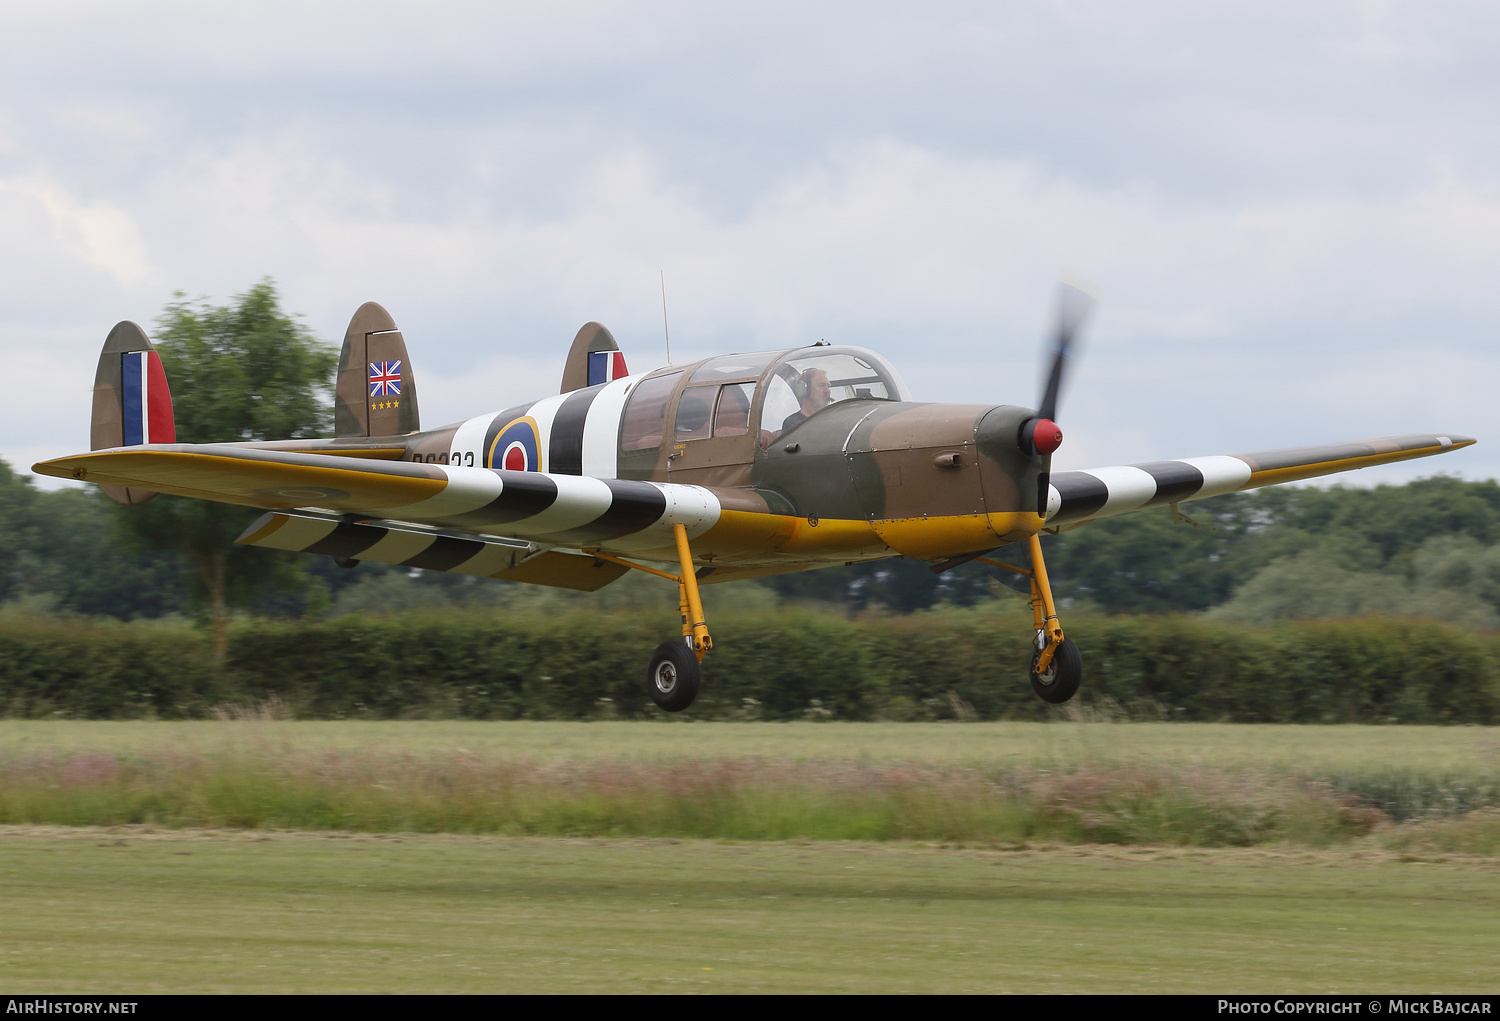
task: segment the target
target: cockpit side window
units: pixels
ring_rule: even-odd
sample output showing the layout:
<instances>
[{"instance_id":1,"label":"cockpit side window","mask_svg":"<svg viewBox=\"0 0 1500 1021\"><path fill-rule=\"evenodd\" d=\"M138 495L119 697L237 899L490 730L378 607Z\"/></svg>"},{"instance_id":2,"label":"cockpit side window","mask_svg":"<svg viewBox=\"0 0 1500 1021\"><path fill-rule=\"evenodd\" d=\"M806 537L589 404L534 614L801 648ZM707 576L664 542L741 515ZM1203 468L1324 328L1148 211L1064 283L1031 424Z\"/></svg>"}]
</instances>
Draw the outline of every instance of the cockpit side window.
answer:
<instances>
[{"instance_id":1,"label":"cockpit side window","mask_svg":"<svg viewBox=\"0 0 1500 1021\"><path fill-rule=\"evenodd\" d=\"M746 382L712 386L690 385L683 391L678 403L675 419L675 439L680 442L716 437L745 436L749 430L749 416L755 383Z\"/></svg>"},{"instance_id":2,"label":"cockpit side window","mask_svg":"<svg viewBox=\"0 0 1500 1021\"><path fill-rule=\"evenodd\" d=\"M713 431L715 436L743 436L749 432L749 417L754 389L754 383L725 384L721 387L714 419L714 427Z\"/></svg>"},{"instance_id":3,"label":"cockpit side window","mask_svg":"<svg viewBox=\"0 0 1500 1021\"><path fill-rule=\"evenodd\" d=\"M622 418L620 449L626 451L653 449L660 446L665 430L665 412L668 401L682 375L680 371L644 380L638 384L629 400Z\"/></svg>"},{"instance_id":4,"label":"cockpit side window","mask_svg":"<svg viewBox=\"0 0 1500 1021\"><path fill-rule=\"evenodd\" d=\"M711 435L714 404L718 388L710 386L689 386L683 392L679 400L675 417L675 437L678 442L705 438Z\"/></svg>"}]
</instances>

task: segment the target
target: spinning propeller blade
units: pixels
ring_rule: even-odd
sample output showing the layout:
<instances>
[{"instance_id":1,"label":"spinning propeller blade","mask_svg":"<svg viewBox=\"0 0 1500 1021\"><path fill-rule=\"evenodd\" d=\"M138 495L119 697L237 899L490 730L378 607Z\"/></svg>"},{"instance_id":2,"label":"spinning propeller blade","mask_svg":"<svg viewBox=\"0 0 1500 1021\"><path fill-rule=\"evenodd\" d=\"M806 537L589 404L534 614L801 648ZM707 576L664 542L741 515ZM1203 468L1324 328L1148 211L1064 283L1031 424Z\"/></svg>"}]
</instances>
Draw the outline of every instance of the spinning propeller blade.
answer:
<instances>
[{"instance_id":1,"label":"spinning propeller blade","mask_svg":"<svg viewBox=\"0 0 1500 1021\"><path fill-rule=\"evenodd\" d=\"M1062 434L1055 421L1062 383L1076 338L1096 303L1095 298L1080 285L1065 280L1060 286L1056 329L1051 348L1052 358L1037 415L1023 426L1020 436L1022 448L1031 454L1050 455L1061 445Z\"/></svg>"},{"instance_id":2,"label":"spinning propeller blade","mask_svg":"<svg viewBox=\"0 0 1500 1021\"><path fill-rule=\"evenodd\" d=\"M1065 281L1060 285L1056 332L1052 347L1052 362L1038 411L1038 417L1055 421L1060 389L1069 358L1079 332L1096 304L1095 298L1078 285Z\"/></svg>"}]
</instances>

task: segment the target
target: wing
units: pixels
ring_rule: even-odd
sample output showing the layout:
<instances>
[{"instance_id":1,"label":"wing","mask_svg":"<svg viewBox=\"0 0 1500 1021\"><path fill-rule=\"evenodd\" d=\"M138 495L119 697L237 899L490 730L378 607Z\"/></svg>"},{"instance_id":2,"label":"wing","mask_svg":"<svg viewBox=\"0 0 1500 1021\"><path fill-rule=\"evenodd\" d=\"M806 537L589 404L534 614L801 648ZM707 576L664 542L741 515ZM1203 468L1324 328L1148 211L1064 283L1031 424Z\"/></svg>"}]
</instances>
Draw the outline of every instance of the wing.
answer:
<instances>
[{"instance_id":1,"label":"wing","mask_svg":"<svg viewBox=\"0 0 1500 1021\"><path fill-rule=\"evenodd\" d=\"M1360 468L1434 455L1474 444L1476 440L1462 436L1411 435L1241 454L1213 456L1053 473L1051 477L1046 519L1048 530L1076 527L1088 521L1140 509L1205 498L1273 484L1303 480Z\"/></svg>"},{"instance_id":2,"label":"wing","mask_svg":"<svg viewBox=\"0 0 1500 1021\"><path fill-rule=\"evenodd\" d=\"M714 582L893 555L866 521L841 528L788 514L754 490L467 467L271 449L247 444L145 445L79 454L34 465L39 474L255 507L274 512L258 520L239 540L244 543L434 569L442 562L445 570L579 588L604 585L615 568L593 567L596 558L565 553L595 550L640 559L679 563L674 528L682 524L704 566L698 573Z\"/></svg>"},{"instance_id":3,"label":"wing","mask_svg":"<svg viewBox=\"0 0 1500 1021\"><path fill-rule=\"evenodd\" d=\"M41 474L288 512L314 512L261 520L240 541L418 566L452 560L449 570L573 587L598 587L612 578L582 569L579 558L551 549L596 550L676 563L675 525L683 525L715 581L893 555L871 522L803 519L771 507L757 490L475 468L227 444L138 446L73 455L33 466ZM1334 445L1055 473L1049 481L1047 528L1062 529L1123 512L1445 452L1474 443L1466 437L1408 436ZM340 518L383 520L358 536L369 545L356 552L335 531ZM485 541L490 536L518 540L515 546Z\"/></svg>"},{"instance_id":4,"label":"wing","mask_svg":"<svg viewBox=\"0 0 1500 1021\"><path fill-rule=\"evenodd\" d=\"M591 556L555 551L535 543L471 534L455 534L437 529L391 523L380 524L305 513L269 512L252 523L236 541L240 544L332 556L346 560L365 561L588 591L599 589L629 572L627 566Z\"/></svg>"},{"instance_id":5,"label":"wing","mask_svg":"<svg viewBox=\"0 0 1500 1021\"><path fill-rule=\"evenodd\" d=\"M606 546L614 550L675 550L672 527L682 523L692 539L720 520L722 504L713 491L699 486L475 468L252 448L226 444L145 446L80 454L37 464L33 469L42 474L280 511L307 508L365 518L387 519L577 549Z\"/></svg>"}]
</instances>

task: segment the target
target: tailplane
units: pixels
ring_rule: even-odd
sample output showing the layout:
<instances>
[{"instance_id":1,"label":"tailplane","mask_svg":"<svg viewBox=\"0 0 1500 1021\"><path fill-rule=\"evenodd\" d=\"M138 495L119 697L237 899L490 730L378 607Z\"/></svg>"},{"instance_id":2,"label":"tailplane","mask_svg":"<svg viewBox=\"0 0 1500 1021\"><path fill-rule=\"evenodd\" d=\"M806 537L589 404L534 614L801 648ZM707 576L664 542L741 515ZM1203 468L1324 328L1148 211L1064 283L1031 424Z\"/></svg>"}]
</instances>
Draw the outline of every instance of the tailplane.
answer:
<instances>
[{"instance_id":1,"label":"tailplane","mask_svg":"<svg viewBox=\"0 0 1500 1021\"><path fill-rule=\"evenodd\" d=\"M377 303L367 302L356 311L346 332L336 379L335 410L335 437L390 436L407 434L420 430L418 404L413 375L403 338L390 315Z\"/></svg>"},{"instance_id":2,"label":"tailplane","mask_svg":"<svg viewBox=\"0 0 1500 1021\"><path fill-rule=\"evenodd\" d=\"M144 331L136 323L126 321L116 324L107 337L96 369L91 425L91 450L154 443L174 443L176 436L171 395L161 360ZM150 491L102 484L101 489L113 500L122 504L140 504L157 494Z\"/></svg>"}]
</instances>

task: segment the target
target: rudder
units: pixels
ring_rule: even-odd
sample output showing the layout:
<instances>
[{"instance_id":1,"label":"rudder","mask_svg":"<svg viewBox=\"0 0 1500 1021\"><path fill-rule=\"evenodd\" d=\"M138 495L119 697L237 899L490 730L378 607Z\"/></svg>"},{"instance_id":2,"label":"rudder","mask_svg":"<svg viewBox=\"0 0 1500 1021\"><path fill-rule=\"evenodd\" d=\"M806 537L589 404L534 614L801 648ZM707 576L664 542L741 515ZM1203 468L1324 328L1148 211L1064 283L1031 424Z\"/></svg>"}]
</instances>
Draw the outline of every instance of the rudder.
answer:
<instances>
[{"instance_id":1,"label":"rudder","mask_svg":"<svg viewBox=\"0 0 1500 1021\"><path fill-rule=\"evenodd\" d=\"M105 341L97 366L94 386L90 442L93 450L154 443L175 443L175 425L170 391L160 358L143 329L131 321L122 321L111 330ZM157 494L151 491L101 484L101 489L114 501L127 505L143 503Z\"/></svg>"},{"instance_id":2,"label":"rudder","mask_svg":"<svg viewBox=\"0 0 1500 1021\"><path fill-rule=\"evenodd\" d=\"M565 365L560 392L567 393L628 375L624 357L610 331L598 322L588 322L578 331L571 346Z\"/></svg>"}]
</instances>

